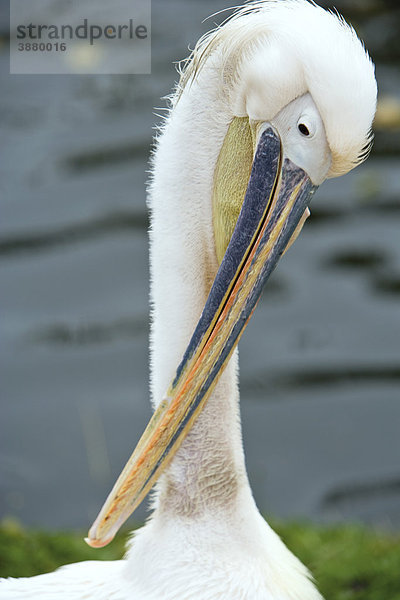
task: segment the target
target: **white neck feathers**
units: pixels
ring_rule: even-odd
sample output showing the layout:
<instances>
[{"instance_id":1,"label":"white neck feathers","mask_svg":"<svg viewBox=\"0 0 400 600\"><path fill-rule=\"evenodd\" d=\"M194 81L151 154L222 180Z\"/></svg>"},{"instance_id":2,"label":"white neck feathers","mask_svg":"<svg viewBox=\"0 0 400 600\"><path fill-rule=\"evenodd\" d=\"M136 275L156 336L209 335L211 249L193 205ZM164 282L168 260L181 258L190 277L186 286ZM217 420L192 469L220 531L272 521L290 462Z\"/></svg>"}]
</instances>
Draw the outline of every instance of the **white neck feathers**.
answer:
<instances>
[{"instance_id":1,"label":"white neck feathers","mask_svg":"<svg viewBox=\"0 0 400 600\"><path fill-rule=\"evenodd\" d=\"M214 70L204 69L196 82L185 89L178 104L170 114L158 143L153 162L153 176L150 188L149 202L151 213L151 292L152 314L151 347L151 389L154 406L159 403L174 375L203 308L218 266L215 252L211 205L214 167L229 123L232 117L220 93ZM237 359L234 355L206 406L161 482L160 501L169 510L191 515L224 506L234 500L238 487L247 486L240 432L236 367Z\"/></svg>"}]
</instances>

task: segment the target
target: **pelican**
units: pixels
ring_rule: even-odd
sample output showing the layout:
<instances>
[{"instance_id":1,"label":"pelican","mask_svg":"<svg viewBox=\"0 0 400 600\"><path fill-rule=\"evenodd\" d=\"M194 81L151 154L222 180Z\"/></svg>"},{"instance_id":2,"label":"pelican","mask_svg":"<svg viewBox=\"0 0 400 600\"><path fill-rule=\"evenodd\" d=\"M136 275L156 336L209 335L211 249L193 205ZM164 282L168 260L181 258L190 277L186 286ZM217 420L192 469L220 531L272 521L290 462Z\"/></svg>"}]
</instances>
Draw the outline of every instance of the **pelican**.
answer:
<instances>
[{"instance_id":1,"label":"pelican","mask_svg":"<svg viewBox=\"0 0 400 600\"><path fill-rule=\"evenodd\" d=\"M344 174L368 157L377 91L373 64L355 32L341 17L305 0L265 0L241 6L219 27L202 37L181 70L180 80L171 97L170 111L157 137L149 188L152 328L151 333L151 388L155 413L88 534L87 542L96 548L107 544L157 480L151 519L132 536L125 559L114 562L91 561L65 566L53 573L25 579L5 580L0 586L0 599L190 600L322 600L308 571L272 530L257 509L246 474L239 416L237 345L271 271L299 233L309 213L308 205L316 189L327 178Z\"/></svg>"}]
</instances>

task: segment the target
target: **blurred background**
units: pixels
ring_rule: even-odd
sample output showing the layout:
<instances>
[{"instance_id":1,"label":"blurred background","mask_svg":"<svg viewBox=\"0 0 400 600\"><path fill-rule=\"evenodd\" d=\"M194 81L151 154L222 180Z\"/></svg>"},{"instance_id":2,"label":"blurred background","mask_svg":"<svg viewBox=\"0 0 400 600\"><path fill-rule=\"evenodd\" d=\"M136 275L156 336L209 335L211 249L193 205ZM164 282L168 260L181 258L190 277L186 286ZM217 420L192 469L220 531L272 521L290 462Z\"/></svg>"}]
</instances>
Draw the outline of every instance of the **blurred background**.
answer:
<instances>
[{"instance_id":1,"label":"blurred background","mask_svg":"<svg viewBox=\"0 0 400 600\"><path fill-rule=\"evenodd\" d=\"M150 417L148 383L148 252L145 184L154 123L160 123L159 110L177 77L173 62L186 56L200 35L225 18L226 12L203 23L205 17L232 4L223 0L152 0L152 74L131 76L9 76L7 1L1 0L0 45L1 84L0 111L2 154L0 165L1 414L0 423L0 519L18 519L23 525L45 528L88 528ZM286 518L307 518L317 522L360 521L393 530L400 528L400 364L400 7L396 0L337 0L334 5L352 22L376 61L380 97L375 143L370 161L345 177L324 183L313 203L311 216L294 248L281 261L241 342L241 405L248 472L257 502L263 514ZM142 505L135 520L146 516Z\"/></svg>"}]
</instances>

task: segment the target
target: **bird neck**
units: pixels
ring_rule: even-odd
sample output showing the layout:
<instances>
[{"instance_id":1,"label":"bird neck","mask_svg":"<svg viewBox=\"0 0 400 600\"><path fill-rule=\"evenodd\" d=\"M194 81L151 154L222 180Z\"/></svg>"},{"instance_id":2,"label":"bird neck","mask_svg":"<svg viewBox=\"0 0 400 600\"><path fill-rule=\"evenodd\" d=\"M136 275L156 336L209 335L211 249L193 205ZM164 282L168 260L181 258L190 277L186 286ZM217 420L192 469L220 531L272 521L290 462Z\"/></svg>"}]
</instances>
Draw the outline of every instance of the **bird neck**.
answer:
<instances>
[{"instance_id":1,"label":"bird neck","mask_svg":"<svg viewBox=\"0 0 400 600\"><path fill-rule=\"evenodd\" d=\"M150 250L152 318L151 341L151 388L154 406L161 401L176 371L202 311L218 266L215 247L212 214L212 196L214 169L227 129L232 118L220 89L218 74L221 70L217 68L204 73L193 86L186 87L179 101L170 114L158 140L153 162L153 175L149 192L149 204L151 212ZM192 516L218 509L225 510L236 503L239 492L248 489L241 438L237 381L237 354L235 353L203 410L161 480L156 498L157 511Z\"/></svg>"}]
</instances>

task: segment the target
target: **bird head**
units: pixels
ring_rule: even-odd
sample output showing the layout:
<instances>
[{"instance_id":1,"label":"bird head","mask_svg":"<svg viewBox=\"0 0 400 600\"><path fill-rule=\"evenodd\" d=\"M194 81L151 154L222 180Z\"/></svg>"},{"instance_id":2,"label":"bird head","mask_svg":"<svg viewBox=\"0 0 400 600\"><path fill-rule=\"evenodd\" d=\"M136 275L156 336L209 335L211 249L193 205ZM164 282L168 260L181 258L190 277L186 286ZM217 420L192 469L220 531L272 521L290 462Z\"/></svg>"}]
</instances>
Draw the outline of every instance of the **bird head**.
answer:
<instances>
[{"instance_id":1,"label":"bird head","mask_svg":"<svg viewBox=\"0 0 400 600\"><path fill-rule=\"evenodd\" d=\"M368 155L372 140L371 126L376 111L377 91L374 65L354 29L338 14L323 9L310 0L264 0L249 3L235 12L223 25L208 33L199 40L183 72L177 98L188 83L194 84L204 66L214 64L222 81L220 88L233 115L248 118L251 123L273 122L286 107L297 99L298 113L294 104L286 116L296 118L296 126L300 124L301 117L307 118L318 112L324 128L327 142L331 153L331 163L326 176L331 177L343 175L363 161ZM215 60L216 54L222 57L223 67ZM299 138L292 137L291 144L299 144ZM308 101L300 100L308 94ZM286 125L285 121L281 119L280 126Z\"/></svg>"}]
</instances>

